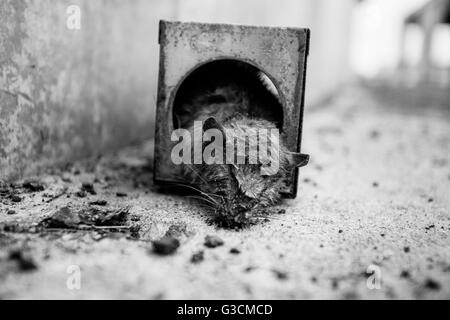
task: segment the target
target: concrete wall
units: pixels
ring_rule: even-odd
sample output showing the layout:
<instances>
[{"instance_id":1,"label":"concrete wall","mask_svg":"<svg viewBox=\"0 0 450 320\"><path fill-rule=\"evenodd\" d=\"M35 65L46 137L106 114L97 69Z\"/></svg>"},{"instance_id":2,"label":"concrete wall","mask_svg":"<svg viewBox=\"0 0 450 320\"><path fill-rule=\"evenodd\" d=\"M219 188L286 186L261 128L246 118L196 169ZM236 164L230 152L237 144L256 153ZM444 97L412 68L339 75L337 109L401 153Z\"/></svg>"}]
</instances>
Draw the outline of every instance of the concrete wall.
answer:
<instances>
[{"instance_id":1,"label":"concrete wall","mask_svg":"<svg viewBox=\"0 0 450 320\"><path fill-rule=\"evenodd\" d=\"M12 179L24 173L32 172L40 167L78 157L96 154L105 150L116 148L153 135L153 124L158 58L158 47L157 40L158 18L173 18L172 6L168 2L141 0L126 1L112 0L0 0L0 179ZM81 30L70 30L66 25L68 16L66 12L68 5L78 4L81 9Z\"/></svg>"},{"instance_id":2,"label":"concrete wall","mask_svg":"<svg viewBox=\"0 0 450 320\"><path fill-rule=\"evenodd\" d=\"M157 40L159 19L285 26L305 26L312 28L312 46L308 73L307 102L311 103L327 95L346 80L348 72L346 57L351 0L330 1L322 0L207 0L19 0L0 0L0 179L13 179L46 166L76 158L92 155L145 139L153 135L159 52ZM66 10L69 5L79 5L81 9L81 30L69 30L66 25L68 16Z\"/></svg>"}]
</instances>

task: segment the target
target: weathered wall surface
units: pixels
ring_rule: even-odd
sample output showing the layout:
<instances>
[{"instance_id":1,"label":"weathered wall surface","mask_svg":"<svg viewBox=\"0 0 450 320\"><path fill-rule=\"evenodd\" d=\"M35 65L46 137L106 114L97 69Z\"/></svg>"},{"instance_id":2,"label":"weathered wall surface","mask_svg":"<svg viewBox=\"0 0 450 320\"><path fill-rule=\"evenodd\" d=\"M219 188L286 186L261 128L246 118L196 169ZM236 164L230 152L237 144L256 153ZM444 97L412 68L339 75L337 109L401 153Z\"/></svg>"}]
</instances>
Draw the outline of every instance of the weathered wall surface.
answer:
<instances>
[{"instance_id":1,"label":"weathered wall surface","mask_svg":"<svg viewBox=\"0 0 450 320\"><path fill-rule=\"evenodd\" d=\"M308 27L312 30L306 92L307 106L337 89L349 76L347 59L351 7L353 0L330 1L322 0L96 0L0 0L0 179L13 179L41 167L114 149L153 136L159 59L158 24L159 19L190 21L299 27ZM68 16L66 10L69 5L79 5L81 9L81 30L69 30L66 26Z\"/></svg>"},{"instance_id":2,"label":"weathered wall surface","mask_svg":"<svg viewBox=\"0 0 450 320\"><path fill-rule=\"evenodd\" d=\"M1 0L0 5L0 179L8 180L50 164L99 153L153 136L155 93L157 79L158 51L158 18L172 18L171 6L166 3L144 0L127 1L107 0L58 0ZM81 30L70 30L67 26L67 9L69 5L79 5L81 9Z\"/></svg>"}]
</instances>

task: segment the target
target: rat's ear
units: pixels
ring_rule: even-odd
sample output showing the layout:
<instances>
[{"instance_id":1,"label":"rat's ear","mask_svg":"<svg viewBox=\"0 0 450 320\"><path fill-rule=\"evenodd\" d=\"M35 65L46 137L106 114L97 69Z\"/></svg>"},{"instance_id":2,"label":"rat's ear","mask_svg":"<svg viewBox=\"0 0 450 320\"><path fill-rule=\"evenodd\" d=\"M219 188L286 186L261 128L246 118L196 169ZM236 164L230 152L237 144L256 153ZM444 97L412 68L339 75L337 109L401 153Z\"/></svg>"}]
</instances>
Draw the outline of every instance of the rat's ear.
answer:
<instances>
[{"instance_id":1,"label":"rat's ear","mask_svg":"<svg viewBox=\"0 0 450 320\"><path fill-rule=\"evenodd\" d=\"M203 122L203 146L202 151L205 164L223 164L224 160L226 144L226 136L224 127L213 117L210 117Z\"/></svg>"},{"instance_id":2,"label":"rat's ear","mask_svg":"<svg viewBox=\"0 0 450 320\"><path fill-rule=\"evenodd\" d=\"M309 155L297 153L291 153L292 157L289 163L295 167L302 167L307 165L309 161L310 158Z\"/></svg>"},{"instance_id":3,"label":"rat's ear","mask_svg":"<svg viewBox=\"0 0 450 320\"><path fill-rule=\"evenodd\" d=\"M225 130L223 126L213 117L209 117L211 118L206 119L203 124L203 130L204 132L210 129L216 129L221 131L223 135L224 139L225 137Z\"/></svg>"}]
</instances>

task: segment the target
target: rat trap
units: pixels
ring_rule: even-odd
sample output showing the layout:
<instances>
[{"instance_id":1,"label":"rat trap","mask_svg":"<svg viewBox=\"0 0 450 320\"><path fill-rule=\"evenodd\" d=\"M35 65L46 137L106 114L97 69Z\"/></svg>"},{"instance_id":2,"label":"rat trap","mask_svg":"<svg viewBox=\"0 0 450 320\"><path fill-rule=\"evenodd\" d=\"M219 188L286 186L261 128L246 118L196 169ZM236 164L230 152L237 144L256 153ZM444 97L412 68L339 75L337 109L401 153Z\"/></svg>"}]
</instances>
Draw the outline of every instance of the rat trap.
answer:
<instances>
[{"instance_id":1,"label":"rat trap","mask_svg":"<svg viewBox=\"0 0 450 320\"><path fill-rule=\"evenodd\" d=\"M282 108L279 112L282 118L280 132L280 137L290 151L300 153L305 89L305 79L310 33L308 29L246 26L218 24L188 23L161 21L159 34L160 54L160 64L156 122L154 179L156 184L185 183L180 172L180 167L171 162L171 150L175 143L171 141L171 135L176 126L174 122L174 106L179 88L197 69L207 67L220 60L234 61L246 64L261 71L271 82L277 92ZM298 168L288 183L288 187L283 194L286 198L295 198L297 193Z\"/></svg>"}]
</instances>

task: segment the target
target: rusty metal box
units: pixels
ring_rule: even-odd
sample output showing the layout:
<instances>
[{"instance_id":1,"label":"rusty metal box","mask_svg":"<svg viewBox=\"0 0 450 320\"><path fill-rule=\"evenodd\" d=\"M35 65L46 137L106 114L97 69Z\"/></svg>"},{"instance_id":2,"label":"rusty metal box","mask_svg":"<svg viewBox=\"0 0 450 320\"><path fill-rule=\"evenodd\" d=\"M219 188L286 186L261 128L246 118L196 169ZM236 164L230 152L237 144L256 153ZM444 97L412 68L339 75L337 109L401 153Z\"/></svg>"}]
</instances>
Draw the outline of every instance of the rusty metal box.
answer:
<instances>
[{"instance_id":1,"label":"rusty metal box","mask_svg":"<svg viewBox=\"0 0 450 320\"><path fill-rule=\"evenodd\" d=\"M293 28L263 27L217 24L191 23L160 21L159 39L160 49L160 63L156 118L154 180L156 184L179 183L183 182L179 167L172 163L170 156L172 147L171 134L174 129L172 109L177 90L186 78L197 68L213 61L224 59L245 62L257 68L267 75L278 91L283 109L283 126L281 132L281 137L290 151L300 152L304 103L306 69L310 34L309 29ZM297 193L298 169L290 181L289 187L283 195L287 198L295 198Z\"/></svg>"}]
</instances>

